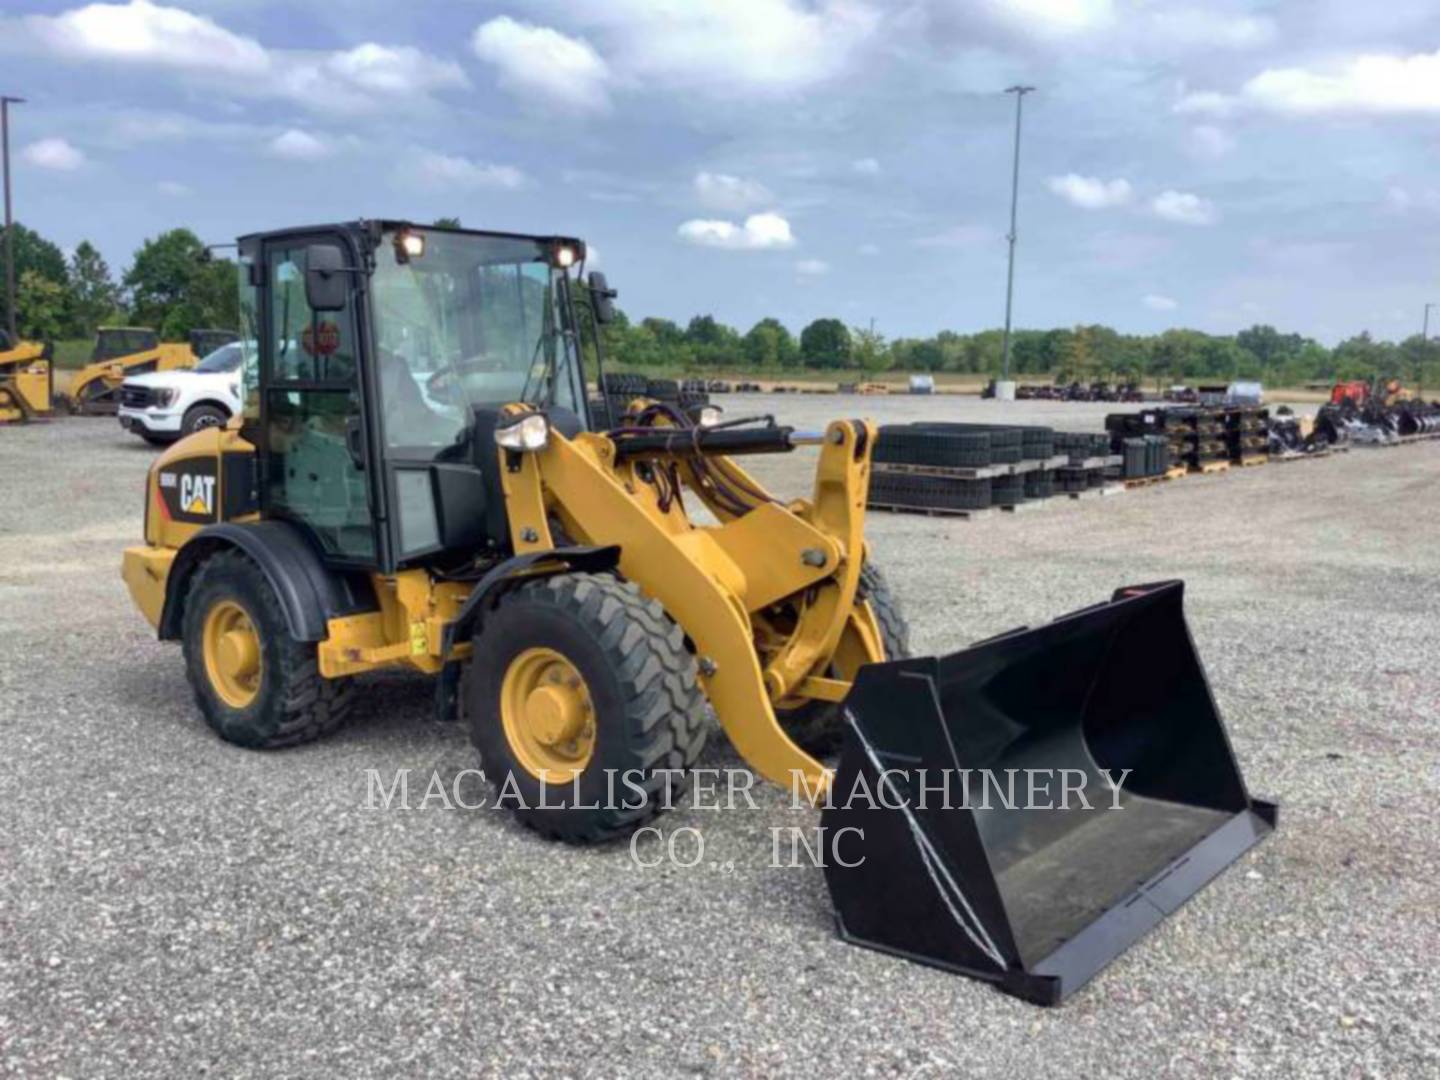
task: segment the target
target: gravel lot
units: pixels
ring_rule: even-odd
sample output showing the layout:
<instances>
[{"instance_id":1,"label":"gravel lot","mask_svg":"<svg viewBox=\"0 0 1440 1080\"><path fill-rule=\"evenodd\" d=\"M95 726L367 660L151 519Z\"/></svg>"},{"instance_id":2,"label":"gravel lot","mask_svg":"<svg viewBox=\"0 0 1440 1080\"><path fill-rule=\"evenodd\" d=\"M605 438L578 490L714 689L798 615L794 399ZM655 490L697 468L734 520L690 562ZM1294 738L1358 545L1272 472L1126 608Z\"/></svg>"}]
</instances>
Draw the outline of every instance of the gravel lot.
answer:
<instances>
[{"instance_id":1,"label":"gravel lot","mask_svg":"<svg viewBox=\"0 0 1440 1080\"><path fill-rule=\"evenodd\" d=\"M120 546L139 539L143 474L154 453L108 420L69 420L0 431L0 937L0 1058L8 1075L625 1075L829 1073L995 1076L1419 1076L1440 1074L1440 856L1435 814L1440 686L1440 444L1426 444L1204 478L975 522L874 514L871 543L907 609L917 651L941 651L1106 598L1118 584L1184 577L1190 621L1251 789L1282 802L1282 828L1063 1007L1042 1011L963 979L839 943L819 870L770 868L770 827L812 821L779 791L757 789L761 810L722 813L680 808L662 823L702 829L706 858L694 869L635 867L625 846L580 852L541 842L499 813L420 805L425 780L472 764L464 733L430 720L428 683L411 677L373 677L357 722L319 744L280 753L243 752L213 738L192 707L177 646L156 643L118 578ZM1106 406L935 399L773 396L728 400L730 415L767 410L805 427L845 413L897 418L995 417L1098 430ZM411 811L367 809L368 770L414 769ZM753 460L756 472L788 495L807 491L814 453ZM738 763L718 736L702 765Z\"/></svg>"}]
</instances>

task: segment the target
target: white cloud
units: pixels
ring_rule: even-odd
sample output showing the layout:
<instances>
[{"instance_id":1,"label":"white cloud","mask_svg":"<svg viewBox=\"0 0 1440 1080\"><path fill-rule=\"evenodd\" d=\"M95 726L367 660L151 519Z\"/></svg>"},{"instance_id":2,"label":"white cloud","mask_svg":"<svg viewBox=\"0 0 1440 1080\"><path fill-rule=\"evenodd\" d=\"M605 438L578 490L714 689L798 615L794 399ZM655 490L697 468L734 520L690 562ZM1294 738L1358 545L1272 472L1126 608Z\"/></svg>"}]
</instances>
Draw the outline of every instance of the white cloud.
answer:
<instances>
[{"instance_id":1,"label":"white cloud","mask_svg":"<svg viewBox=\"0 0 1440 1080\"><path fill-rule=\"evenodd\" d=\"M864 176L876 176L880 174L881 170L880 162L875 157L864 157L851 162L853 171Z\"/></svg>"},{"instance_id":2,"label":"white cloud","mask_svg":"<svg viewBox=\"0 0 1440 1080\"><path fill-rule=\"evenodd\" d=\"M270 155L292 161L316 161L328 156L333 150L328 143L305 131L297 129L289 129L277 136L268 143L267 150Z\"/></svg>"},{"instance_id":3,"label":"white cloud","mask_svg":"<svg viewBox=\"0 0 1440 1080\"><path fill-rule=\"evenodd\" d=\"M828 273L830 269L830 264L824 260L816 259L799 260L795 265L795 269L798 274L809 277L821 276Z\"/></svg>"},{"instance_id":4,"label":"white cloud","mask_svg":"<svg viewBox=\"0 0 1440 1080\"><path fill-rule=\"evenodd\" d=\"M810 87L840 74L856 51L873 35L881 19L877 9L863 0L667 0L607 0L603 3L570 7L571 16L596 28L603 39L605 54L617 75L627 81L721 94L730 99L743 95L783 93Z\"/></svg>"},{"instance_id":5,"label":"white cloud","mask_svg":"<svg viewBox=\"0 0 1440 1080\"><path fill-rule=\"evenodd\" d=\"M164 180L156 183L156 188L159 193L171 197L183 197L193 194L193 189L183 183L172 180Z\"/></svg>"},{"instance_id":6,"label":"white cloud","mask_svg":"<svg viewBox=\"0 0 1440 1080\"><path fill-rule=\"evenodd\" d=\"M511 166L477 162L465 157L426 151L404 157L397 169L397 174L404 178L413 178L423 186L434 188L469 189L496 189L513 190L525 185L525 176L520 170Z\"/></svg>"},{"instance_id":7,"label":"white cloud","mask_svg":"<svg viewBox=\"0 0 1440 1080\"><path fill-rule=\"evenodd\" d=\"M1071 173L1063 176L1052 177L1048 181L1048 187L1052 192L1078 207L1091 210L1110 208L1127 204L1132 199L1133 189L1126 179L1108 180Z\"/></svg>"},{"instance_id":8,"label":"white cloud","mask_svg":"<svg viewBox=\"0 0 1440 1080\"><path fill-rule=\"evenodd\" d=\"M773 201L773 196L763 184L727 174L703 172L696 174L693 184L696 195L702 204L713 209L731 212L739 212Z\"/></svg>"},{"instance_id":9,"label":"white cloud","mask_svg":"<svg viewBox=\"0 0 1440 1080\"><path fill-rule=\"evenodd\" d=\"M1146 294L1142 300L1143 305L1151 310L1165 312L1177 310L1179 304L1174 298L1157 294Z\"/></svg>"},{"instance_id":10,"label":"white cloud","mask_svg":"<svg viewBox=\"0 0 1440 1080\"><path fill-rule=\"evenodd\" d=\"M678 227L677 233L682 240L695 245L732 250L759 250L791 248L796 243L789 222L776 213L762 213L748 216L741 226L729 221L697 219L685 222Z\"/></svg>"},{"instance_id":11,"label":"white cloud","mask_svg":"<svg viewBox=\"0 0 1440 1080\"><path fill-rule=\"evenodd\" d=\"M1263 108L1285 113L1308 114L1352 112L1377 113L1440 113L1440 51L1403 56L1380 54L1359 55L1325 72L1299 68L1269 69L1249 80L1242 89L1245 99Z\"/></svg>"},{"instance_id":12,"label":"white cloud","mask_svg":"<svg viewBox=\"0 0 1440 1080\"><path fill-rule=\"evenodd\" d=\"M57 137L48 137L29 144L21 152L21 159L27 163L40 168L58 171L73 171L81 167L86 161L84 153L64 139Z\"/></svg>"},{"instance_id":13,"label":"white cloud","mask_svg":"<svg viewBox=\"0 0 1440 1080\"><path fill-rule=\"evenodd\" d=\"M1219 219L1219 214L1214 204L1209 200L1191 193L1168 190L1153 198L1151 208L1156 215L1168 221L1191 225L1201 226L1215 224Z\"/></svg>"},{"instance_id":14,"label":"white cloud","mask_svg":"<svg viewBox=\"0 0 1440 1080\"><path fill-rule=\"evenodd\" d=\"M78 64L107 63L174 71L193 81L216 86L235 96L289 98L311 109L356 111L392 98L410 103L434 90L469 85L460 65L407 46L392 46L367 42L339 51L269 50L252 38L229 31L210 18L143 0L124 4L95 3L53 16L30 16L0 25L8 50L44 52Z\"/></svg>"},{"instance_id":15,"label":"white cloud","mask_svg":"<svg viewBox=\"0 0 1440 1080\"><path fill-rule=\"evenodd\" d=\"M382 96L404 97L447 87L462 88L468 85L468 80L459 65L452 61L443 60L410 46L389 46L368 42L346 50L331 53L323 60L322 75L344 81L359 90Z\"/></svg>"},{"instance_id":16,"label":"white cloud","mask_svg":"<svg viewBox=\"0 0 1440 1080\"><path fill-rule=\"evenodd\" d=\"M1197 125L1188 132L1186 146L1188 151L1193 157L1209 160L1215 160L1225 157L1235 149L1235 141L1229 133L1220 127L1212 125Z\"/></svg>"},{"instance_id":17,"label":"white cloud","mask_svg":"<svg viewBox=\"0 0 1440 1080\"><path fill-rule=\"evenodd\" d=\"M1185 94L1173 107L1175 113L1185 115L1206 115L1220 117L1229 115L1235 111L1239 103L1233 96L1213 91L1199 91Z\"/></svg>"},{"instance_id":18,"label":"white cloud","mask_svg":"<svg viewBox=\"0 0 1440 1080\"><path fill-rule=\"evenodd\" d=\"M992 17L1022 31L1042 36L1061 36L1087 32L1110 26L1114 18L1114 6L1111 0L982 0L982 5Z\"/></svg>"},{"instance_id":19,"label":"white cloud","mask_svg":"<svg viewBox=\"0 0 1440 1080\"><path fill-rule=\"evenodd\" d=\"M127 4L94 3L53 16L26 16L24 23L34 35L57 53L77 59L89 59L255 75L266 70L269 60L263 47L253 39L229 32L210 19L178 8L157 5L145 0L132 0Z\"/></svg>"},{"instance_id":20,"label":"white cloud","mask_svg":"<svg viewBox=\"0 0 1440 1080\"><path fill-rule=\"evenodd\" d=\"M581 111L600 112L609 109L608 83L611 77L608 64L586 40L567 36L551 28L535 26L500 15L479 26L472 37L472 49L477 57L496 67L499 84L523 100L541 99L545 102Z\"/></svg>"}]
</instances>

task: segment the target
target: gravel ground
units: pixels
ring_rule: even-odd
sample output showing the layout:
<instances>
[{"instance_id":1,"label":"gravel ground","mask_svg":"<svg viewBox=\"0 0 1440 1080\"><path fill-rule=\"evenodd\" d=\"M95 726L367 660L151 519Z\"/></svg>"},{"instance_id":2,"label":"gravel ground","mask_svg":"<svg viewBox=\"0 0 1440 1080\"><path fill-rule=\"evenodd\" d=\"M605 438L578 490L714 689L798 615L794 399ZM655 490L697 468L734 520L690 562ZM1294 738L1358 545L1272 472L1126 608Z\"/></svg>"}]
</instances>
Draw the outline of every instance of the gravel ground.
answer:
<instances>
[{"instance_id":1,"label":"gravel ground","mask_svg":"<svg viewBox=\"0 0 1440 1080\"><path fill-rule=\"evenodd\" d=\"M1184 577L1190 622L1251 789L1282 802L1282 828L1059 1010L1038 1010L973 982L839 943L819 870L770 868L770 828L814 821L777 791L757 789L760 810L719 813L683 806L662 823L701 829L705 859L693 869L635 867L625 846L582 851L545 844L498 813L420 805L425 780L472 764L463 733L430 720L427 683L412 677L373 677L355 723L326 741L284 753L246 753L213 738L191 705L177 647L156 643L118 579L119 547L139 538L142 478L153 453L107 420L69 420L0 432L0 808L0 1059L9 1075L540 1075L857 1073L865 1075L1416 1076L1440 1074L1436 956L1440 949L1436 726L1440 718L1440 500L1440 443L1244 471L974 522L874 514L869 536L909 615L917 650L938 651L1106 598L1118 584ZM1097 430L1106 407L974 400L779 396L728 400L731 415L766 409L804 427L845 412L882 418L998 417ZM369 770L413 769L412 811L367 809ZM755 472L786 494L807 491L814 453L753 460ZM717 736L702 765L738 764Z\"/></svg>"}]
</instances>

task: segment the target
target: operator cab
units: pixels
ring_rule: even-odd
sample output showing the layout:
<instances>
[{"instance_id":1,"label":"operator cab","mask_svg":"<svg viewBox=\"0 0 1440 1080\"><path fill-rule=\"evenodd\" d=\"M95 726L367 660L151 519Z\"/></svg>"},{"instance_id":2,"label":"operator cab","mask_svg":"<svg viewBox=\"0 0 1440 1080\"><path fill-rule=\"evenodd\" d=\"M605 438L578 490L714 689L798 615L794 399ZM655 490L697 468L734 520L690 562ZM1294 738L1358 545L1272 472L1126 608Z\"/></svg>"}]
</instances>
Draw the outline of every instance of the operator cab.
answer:
<instances>
[{"instance_id":1,"label":"operator cab","mask_svg":"<svg viewBox=\"0 0 1440 1080\"><path fill-rule=\"evenodd\" d=\"M580 240L421 226L403 222L362 221L247 236L240 238L242 343L260 355L247 358L246 436L257 449L261 514L298 523L332 566L390 573L406 565L506 554L509 543L492 429L503 405L526 401L546 413L554 427L571 435L588 427L578 292L595 319L584 319L584 347L598 356L594 321L608 321L611 295L598 273L581 283L586 249Z\"/></svg>"}]
</instances>

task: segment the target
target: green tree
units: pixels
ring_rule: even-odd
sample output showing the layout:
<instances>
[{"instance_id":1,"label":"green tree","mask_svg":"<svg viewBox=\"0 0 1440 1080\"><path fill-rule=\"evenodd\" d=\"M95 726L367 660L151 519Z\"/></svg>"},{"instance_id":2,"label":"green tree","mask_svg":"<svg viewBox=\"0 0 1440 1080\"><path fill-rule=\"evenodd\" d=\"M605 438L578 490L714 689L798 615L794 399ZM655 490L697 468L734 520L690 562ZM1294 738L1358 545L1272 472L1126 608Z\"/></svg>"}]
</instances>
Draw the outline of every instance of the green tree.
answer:
<instances>
[{"instance_id":1,"label":"green tree","mask_svg":"<svg viewBox=\"0 0 1440 1080\"><path fill-rule=\"evenodd\" d=\"M802 332L800 339L800 352L805 367L825 369L848 368L851 364L851 335L844 323L835 318L823 318L812 321Z\"/></svg>"},{"instance_id":2,"label":"green tree","mask_svg":"<svg viewBox=\"0 0 1440 1080\"><path fill-rule=\"evenodd\" d=\"M460 217L447 216L434 219L433 226L439 228L458 229L462 228Z\"/></svg>"},{"instance_id":3,"label":"green tree","mask_svg":"<svg viewBox=\"0 0 1440 1080\"><path fill-rule=\"evenodd\" d=\"M745 335L741 343L742 354L749 363L755 366L768 369L776 369L794 366L798 358L798 349L791 333L778 319L767 317L757 322Z\"/></svg>"},{"instance_id":4,"label":"green tree","mask_svg":"<svg viewBox=\"0 0 1440 1080\"><path fill-rule=\"evenodd\" d=\"M239 322L235 264L229 260L213 259L196 235L188 229L176 228L144 242L123 280L131 299L131 318L139 324L158 327L162 337L168 340L181 340L191 329L203 327L235 328Z\"/></svg>"},{"instance_id":5,"label":"green tree","mask_svg":"<svg viewBox=\"0 0 1440 1080\"><path fill-rule=\"evenodd\" d=\"M119 305L119 292L105 259L89 241L81 241L75 250L70 263L70 277L74 303L74 331L82 336L91 336L99 325L111 319Z\"/></svg>"},{"instance_id":6,"label":"green tree","mask_svg":"<svg viewBox=\"0 0 1440 1080\"><path fill-rule=\"evenodd\" d=\"M72 318L72 298L66 286L49 278L36 269L27 269L20 274L16 284L17 330L22 338L44 341L60 338L66 334Z\"/></svg>"},{"instance_id":7,"label":"green tree","mask_svg":"<svg viewBox=\"0 0 1440 1080\"><path fill-rule=\"evenodd\" d=\"M852 361L867 373L876 373L886 370L889 364L890 356L885 339L879 332L867 327L857 327L852 332Z\"/></svg>"},{"instance_id":8,"label":"green tree","mask_svg":"<svg viewBox=\"0 0 1440 1080\"><path fill-rule=\"evenodd\" d=\"M15 221L13 240L15 267L14 273L17 286L17 330L25 321L24 304L19 294L19 281L29 271L68 290L69 278L65 257L58 246L23 224ZM4 289L0 286L0 326L6 325L8 318L8 301ZM0 227L0 240L4 231Z\"/></svg>"}]
</instances>

